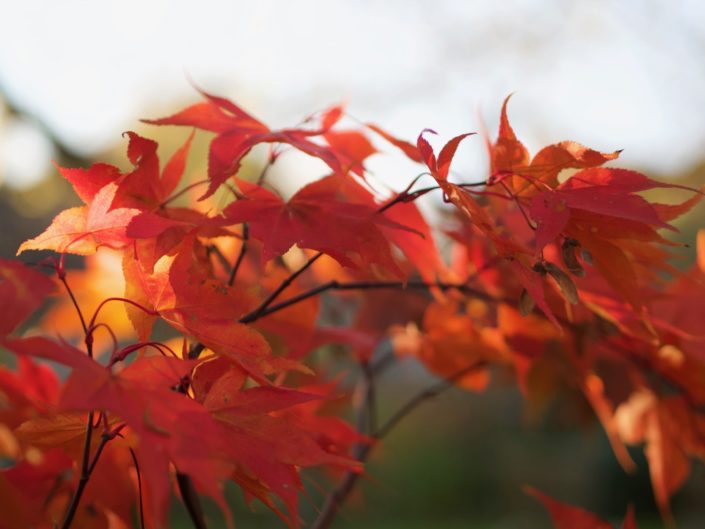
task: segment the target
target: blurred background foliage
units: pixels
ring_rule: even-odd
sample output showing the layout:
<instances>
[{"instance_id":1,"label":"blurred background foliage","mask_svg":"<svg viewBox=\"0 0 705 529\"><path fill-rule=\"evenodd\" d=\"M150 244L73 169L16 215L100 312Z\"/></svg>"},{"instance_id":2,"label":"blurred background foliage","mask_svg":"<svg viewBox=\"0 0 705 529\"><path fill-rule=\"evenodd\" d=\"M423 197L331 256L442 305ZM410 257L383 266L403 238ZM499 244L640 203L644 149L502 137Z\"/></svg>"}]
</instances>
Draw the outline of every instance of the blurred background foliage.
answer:
<instances>
[{"instance_id":1,"label":"blurred background foliage","mask_svg":"<svg viewBox=\"0 0 705 529\"><path fill-rule=\"evenodd\" d=\"M224 22L215 19L233 9L215 1L202 8L211 18L179 3L151 2L144 13L129 2L105 14L121 14L102 40L93 34L101 14L68 9L56 23L90 31L95 49L64 48L45 20L54 8L8 7L4 27L35 15L36 28L12 46L0 36L0 238L0 257L12 257L20 243L42 231L57 212L79 201L51 164L85 167L98 160L126 167L121 126L158 140L164 153L173 152L188 133L138 124L137 118L164 115L198 98L186 79L193 74L206 88L230 96L277 125L296 122L299 116L348 96L353 113L411 139L425 126L442 126L442 135L479 129L471 108L480 108L493 135L501 98L517 89L515 130L532 147L569 138L603 150L628 147L618 165L643 171L652 177L700 188L705 182L705 39L705 9L696 2L595 2L584 8L577 2L510 1L500 6L479 1L475 11L456 2L423 3L361 1L356 10L304 1L297 10L269 1L249 12L252 2L237 2L233 32L245 28L251 44L243 47L221 35L217 55L204 49ZM640 470L630 477L620 469L586 403L569 391L528 406L511 380L497 379L484 395L452 390L423 406L388 438L372 458L362 486L335 527L395 528L539 528L551 526L541 506L521 492L527 483L567 502L577 504L617 522L630 502L635 504L641 529L661 527L641 450L632 450ZM386 374L382 382L381 414L390 413L409 396L433 381L414 363L406 360ZM696 461L687 485L674 497L674 510L681 529L700 529L705 519L705 468ZM233 489L238 527L278 527L282 525L259 505L252 516ZM484 160L480 142L460 156L459 174L482 179ZM204 178L208 137L200 134L194 144L187 172L193 180ZM679 222L678 241L694 243L696 231L705 225L702 205ZM323 498L318 485L329 482L327 476L311 476L302 511L308 521ZM286 176L285 185L312 179L306 161L294 160L273 177ZM399 189L406 178L383 160L373 170L378 178L389 172L399 177L385 184ZM165 12L170 23L195 15L193 33L163 23ZM114 87L80 80L108 72L117 77ZM149 42L164 36L163 47L139 49L146 31L155 31ZM61 110L79 109L77 123L61 127ZM184 42L174 43L172 32L194 42L195 52L184 53ZM60 47L40 60L31 51L42 45ZM255 152L244 169L256 173L262 161ZM693 248L683 250L680 267L693 263ZM423 47L400 51L399 44L419 39ZM174 505L175 526L188 527L181 511ZM659 189L655 198L668 202L679 197ZM378 47L379 30L392 42L387 50ZM92 54L103 54L101 63L80 62ZM49 78L62 67L74 77ZM128 32L123 41L112 35L116 26ZM24 56L24 71L7 54ZM82 89L100 93L82 103ZM310 32L320 32L317 47L310 45ZM28 79L42 79L44 87L30 86ZM207 506L214 520L220 519L215 506ZM166 75L158 79L143 63ZM60 108L53 115L47 111L48 102ZM112 121L98 119L102 108ZM372 73L360 71L367 59ZM83 267L80 259L71 259L71 266ZM407 54L421 50L414 62ZM88 141L99 126L101 136Z\"/></svg>"}]
</instances>

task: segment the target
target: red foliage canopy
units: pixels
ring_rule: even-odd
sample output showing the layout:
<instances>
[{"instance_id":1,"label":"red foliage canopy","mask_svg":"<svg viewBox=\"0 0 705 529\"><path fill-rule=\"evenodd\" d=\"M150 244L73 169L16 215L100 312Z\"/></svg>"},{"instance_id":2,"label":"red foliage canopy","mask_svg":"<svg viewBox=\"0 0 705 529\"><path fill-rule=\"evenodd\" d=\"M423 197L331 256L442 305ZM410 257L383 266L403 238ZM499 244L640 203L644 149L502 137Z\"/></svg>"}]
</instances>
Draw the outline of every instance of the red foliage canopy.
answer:
<instances>
[{"instance_id":1,"label":"red foliage canopy","mask_svg":"<svg viewBox=\"0 0 705 529\"><path fill-rule=\"evenodd\" d=\"M196 493L211 496L230 518L222 487L228 479L278 514L290 527L301 527L297 504L305 468L329 468L332 492L313 528L327 527L355 482L371 449L418 403L453 384L481 392L497 370L512 372L527 398L559 388L534 387L548 350L558 354L567 385L580 392L602 423L619 462L630 472L635 466L624 444L644 444L657 503L665 519L671 521L670 499L688 476L691 457L705 458L705 358L702 353L705 282L701 245L701 266L682 273L669 263L675 244L661 234L700 200L702 193L674 184L658 183L635 171L603 166L620 153L601 153L570 141L549 145L531 157L511 128L503 105L498 138L487 142L491 169L483 182L462 182L450 171L454 155L469 134L456 135L436 155L423 130L414 146L375 125L344 126L346 111L336 105L292 128L273 130L230 101L204 93L205 100L171 116L146 123L184 126L214 133L208 152L208 181L182 183L193 133L161 168L156 142L129 131L127 153L132 168L126 172L102 163L86 169L59 168L85 205L61 212L43 233L23 243L18 251L52 250L62 255L40 261L56 272L56 280L16 261L0 261L1 345L19 358L16 370L0 367L0 454L15 462L0 472L0 528L60 527L131 527L136 506L146 527L164 526L174 483L197 528L206 526ZM445 382L415 398L385 423L378 424L372 404L375 376L390 363L374 354L375 346L388 337L398 357L414 356ZM240 178L244 156L262 143L270 147L269 166L289 148L322 160L330 172L284 200L265 170L257 183ZM385 197L373 191L364 163L378 152L377 139L391 143L431 177L426 188L413 179L404 190ZM333 413L345 405L345 389L306 354L329 342L348 344L362 372L355 429ZM546 505L557 528L611 528L596 516L529 491ZM430 225L414 201L439 190L449 225ZM117 262L122 292L96 285L96 252ZM328 327L321 295L333 298L349 312L344 327ZM689 194L681 204L658 204L641 193L656 188L679 188ZM85 255L91 264L83 280L63 267L63 253ZM26 321L57 290L62 297L37 326ZM82 336L82 344L40 336L41 326L65 335ZM198 200L184 200L187 192L204 183L208 187ZM115 307L124 306L130 325L119 323ZM71 372L62 380L45 359ZM623 529L637 528L630 509ZM158 320L172 329L154 332ZM76 296L70 285L83 284ZM66 321L69 306L75 322Z\"/></svg>"}]
</instances>

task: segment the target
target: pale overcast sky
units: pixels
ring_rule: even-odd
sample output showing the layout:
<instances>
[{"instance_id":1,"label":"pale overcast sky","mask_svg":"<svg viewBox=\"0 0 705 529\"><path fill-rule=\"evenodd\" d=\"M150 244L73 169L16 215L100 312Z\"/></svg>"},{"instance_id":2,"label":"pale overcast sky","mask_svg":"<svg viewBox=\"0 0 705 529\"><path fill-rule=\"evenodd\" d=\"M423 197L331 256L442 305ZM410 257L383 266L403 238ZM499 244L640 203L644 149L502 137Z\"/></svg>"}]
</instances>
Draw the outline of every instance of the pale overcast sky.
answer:
<instances>
[{"instance_id":1,"label":"pale overcast sky","mask_svg":"<svg viewBox=\"0 0 705 529\"><path fill-rule=\"evenodd\" d=\"M413 139L422 128L433 127L444 137L478 129L478 113L484 117L493 132L502 98L515 91L510 111L515 127L533 150L548 142L572 139L603 150L625 149L622 163L661 172L683 169L702 158L705 138L705 1L510 0L496 1L338 0L177 1L159 0L79 1L0 0L0 88L20 107L46 124L72 149L89 155L120 141L119 133L135 126L136 118L157 116L176 101L186 103L198 99L187 78L210 90L232 97L272 125L293 124L304 115L329 103L347 99L352 114L380 123L395 132ZM0 140L0 164L9 165L13 156L31 157L32 138L6 132ZM479 140L460 151L456 169L479 176L484 160Z\"/></svg>"}]
</instances>

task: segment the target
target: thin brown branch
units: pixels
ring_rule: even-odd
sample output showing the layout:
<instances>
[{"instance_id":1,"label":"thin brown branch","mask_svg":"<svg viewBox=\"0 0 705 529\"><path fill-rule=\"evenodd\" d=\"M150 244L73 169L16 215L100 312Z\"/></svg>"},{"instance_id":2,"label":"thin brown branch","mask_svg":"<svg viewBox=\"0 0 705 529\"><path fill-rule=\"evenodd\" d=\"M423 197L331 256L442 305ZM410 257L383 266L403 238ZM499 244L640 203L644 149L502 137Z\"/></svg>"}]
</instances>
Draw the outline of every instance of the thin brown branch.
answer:
<instances>
[{"instance_id":1,"label":"thin brown branch","mask_svg":"<svg viewBox=\"0 0 705 529\"><path fill-rule=\"evenodd\" d=\"M65 273L62 269L56 268L57 274L60 280L64 286L79 317L84 334L86 337L88 334L88 327L85 319L83 315L82 311L72 290L68 284Z\"/></svg>"},{"instance_id":2,"label":"thin brown branch","mask_svg":"<svg viewBox=\"0 0 705 529\"><path fill-rule=\"evenodd\" d=\"M250 323L260 318L267 310L274 300L304 272L323 255L323 252L319 252L307 260L305 264L288 276L260 305L249 313L243 316L239 321L242 323Z\"/></svg>"},{"instance_id":3,"label":"thin brown branch","mask_svg":"<svg viewBox=\"0 0 705 529\"><path fill-rule=\"evenodd\" d=\"M328 527L336 517L340 507L351 492L360 476L358 472L351 472L347 473L338 486L327 495L325 502L312 528L317 529L323 529ZM358 391L362 393L362 401L358 404L356 412L356 427L359 432L369 435L372 433L371 427L371 399L374 399L374 382L373 373L368 363L362 362L361 367L362 375L358 382ZM352 456L356 461L363 462L367 459L371 447L370 443L357 443L352 450Z\"/></svg>"},{"instance_id":4,"label":"thin brown branch","mask_svg":"<svg viewBox=\"0 0 705 529\"><path fill-rule=\"evenodd\" d=\"M205 345L199 342L194 344L193 344L189 350L188 357L191 360L197 359L205 348Z\"/></svg>"},{"instance_id":5,"label":"thin brown branch","mask_svg":"<svg viewBox=\"0 0 705 529\"><path fill-rule=\"evenodd\" d=\"M207 529L204 516L203 508L195 488L193 481L189 475L178 471L178 468L176 474L178 488L184 504L193 524L196 529ZM206 347L200 342L193 345L190 349L188 355L190 359L197 359ZM188 383L179 385L178 392L184 394L188 393Z\"/></svg>"},{"instance_id":6,"label":"thin brown branch","mask_svg":"<svg viewBox=\"0 0 705 529\"><path fill-rule=\"evenodd\" d=\"M110 439L103 435L101 443L95 455L94 461L91 463L91 445L93 430L94 413L92 410L88 413L86 425L86 432L83 449L79 482L68 507L60 529L67 529L70 527L79 505L84 490L90 477L91 473L101 454L105 443ZM86 350L89 357L93 359L93 338L92 334L94 330L92 321L90 328L87 324L80 307L66 279L63 264L56 267L57 275L68 293L81 322L84 333L84 341L86 345Z\"/></svg>"},{"instance_id":7,"label":"thin brown branch","mask_svg":"<svg viewBox=\"0 0 705 529\"><path fill-rule=\"evenodd\" d=\"M208 255L213 254L215 255L218 261L222 267L226 270L230 269L230 263L222 252L215 244L211 244L206 247L206 251Z\"/></svg>"},{"instance_id":8,"label":"thin brown branch","mask_svg":"<svg viewBox=\"0 0 705 529\"><path fill-rule=\"evenodd\" d=\"M382 439L388 435L399 423L416 409L419 405L428 400L438 396L447 390L453 387L453 383L463 377L486 366L486 362L477 362L458 371L451 376L425 389L418 393L408 401L381 426L375 430L372 436L376 439Z\"/></svg>"},{"instance_id":9,"label":"thin brown branch","mask_svg":"<svg viewBox=\"0 0 705 529\"><path fill-rule=\"evenodd\" d=\"M247 251L247 247L249 238L249 228L247 223L244 223L242 230L242 244L236 261L231 270L228 281L228 285L231 286L233 285L240 267L243 261Z\"/></svg>"},{"instance_id":10,"label":"thin brown branch","mask_svg":"<svg viewBox=\"0 0 705 529\"><path fill-rule=\"evenodd\" d=\"M202 506L195 489L192 479L186 474L177 471L176 475L178 487L183 501L189 515L196 529L207 529Z\"/></svg>"},{"instance_id":11,"label":"thin brown branch","mask_svg":"<svg viewBox=\"0 0 705 529\"><path fill-rule=\"evenodd\" d=\"M256 181L257 186L261 186L266 178L267 173L272 165L275 158L276 160L276 155L271 151L268 161L264 165Z\"/></svg>"},{"instance_id":12,"label":"thin brown branch","mask_svg":"<svg viewBox=\"0 0 705 529\"><path fill-rule=\"evenodd\" d=\"M433 288L444 290L454 289L466 294L472 295L479 299L490 302L515 304L517 300L511 300L507 298L496 298L481 290L468 286L465 282L460 283L414 281L365 281L339 282L334 280L315 287L283 301L252 312L240 319L240 323L251 323L265 316L284 309L329 290L373 290L386 289L409 290L427 290Z\"/></svg>"},{"instance_id":13,"label":"thin brown branch","mask_svg":"<svg viewBox=\"0 0 705 529\"><path fill-rule=\"evenodd\" d=\"M128 447L134 464L137 476L139 507L140 529L145 529L144 517L143 498L142 482L141 473L137 458L135 453L132 448Z\"/></svg>"},{"instance_id":14,"label":"thin brown branch","mask_svg":"<svg viewBox=\"0 0 705 529\"><path fill-rule=\"evenodd\" d=\"M514 201L522 215L525 221L531 230L536 231L537 227L534 222L530 219L521 202L521 198L512 192L504 181L499 182L505 190L509 197Z\"/></svg>"},{"instance_id":15,"label":"thin brown branch","mask_svg":"<svg viewBox=\"0 0 705 529\"><path fill-rule=\"evenodd\" d=\"M171 202L175 200L190 190L196 187L210 182L207 178L193 183L188 185L170 197L164 200L158 207L162 209Z\"/></svg>"},{"instance_id":16,"label":"thin brown branch","mask_svg":"<svg viewBox=\"0 0 705 529\"><path fill-rule=\"evenodd\" d=\"M376 390L374 372L371 366L368 362L361 362L361 370L363 375L365 395L364 402L365 405L361 407L360 412L361 417L358 424L358 431L363 432L368 435L376 431L377 427L377 413Z\"/></svg>"},{"instance_id":17,"label":"thin brown branch","mask_svg":"<svg viewBox=\"0 0 705 529\"><path fill-rule=\"evenodd\" d=\"M378 441L385 437L404 419L426 401L436 397L453 386L453 382L474 371L483 368L486 364L477 362L460 370L451 376L438 383L433 385L418 393L408 401L381 426L373 431L370 437ZM337 516L340 509L354 488L361 474L353 471L347 473L338 486L328 495L320 512L310 529L328 529ZM361 464L367 460L374 446L373 444L357 444L353 451L353 457Z\"/></svg>"},{"instance_id":18,"label":"thin brown branch","mask_svg":"<svg viewBox=\"0 0 705 529\"><path fill-rule=\"evenodd\" d=\"M86 436L84 443L80 476L79 481L61 525L61 529L68 529L71 525L78 508L83 492L108 441L112 439L111 435L104 434L93 458L90 458L91 446L91 441L93 429L93 419L94 411L88 413Z\"/></svg>"},{"instance_id":19,"label":"thin brown branch","mask_svg":"<svg viewBox=\"0 0 705 529\"><path fill-rule=\"evenodd\" d=\"M394 353L389 350L382 355L375 361L370 363L370 368L374 375L378 375L386 369L393 364L396 357Z\"/></svg>"},{"instance_id":20,"label":"thin brown branch","mask_svg":"<svg viewBox=\"0 0 705 529\"><path fill-rule=\"evenodd\" d=\"M411 192L411 188L421 176L428 175L431 173L424 172L417 176L406 189L400 192L392 199L379 208L378 212L382 212L399 203L411 202L432 191L441 189L439 185L430 186ZM487 186L489 182L485 181L470 183L455 184L457 187L468 188Z\"/></svg>"}]
</instances>

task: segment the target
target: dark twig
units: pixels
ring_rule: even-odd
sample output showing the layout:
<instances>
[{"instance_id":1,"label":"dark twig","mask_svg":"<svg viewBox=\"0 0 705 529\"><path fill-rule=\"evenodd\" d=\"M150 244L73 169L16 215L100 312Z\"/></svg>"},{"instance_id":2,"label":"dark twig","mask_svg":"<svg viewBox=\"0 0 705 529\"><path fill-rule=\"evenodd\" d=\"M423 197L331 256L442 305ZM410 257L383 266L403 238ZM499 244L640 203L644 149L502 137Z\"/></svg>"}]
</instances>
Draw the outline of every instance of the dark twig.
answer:
<instances>
[{"instance_id":1,"label":"dark twig","mask_svg":"<svg viewBox=\"0 0 705 529\"><path fill-rule=\"evenodd\" d=\"M243 261L247 251L247 246L249 238L249 229L247 223L243 223L242 234L242 244L236 261L231 270L228 281L228 285L231 286L233 285L237 275L239 269Z\"/></svg>"},{"instance_id":2,"label":"dark twig","mask_svg":"<svg viewBox=\"0 0 705 529\"><path fill-rule=\"evenodd\" d=\"M189 350L188 355L189 360L194 360L200 356L203 351L206 347L206 346L199 342L194 344L193 344Z\"/></svg>"},{"instance_id":3,"label":"dark twig","mask_svg":"<svg viewBox=\"0 0 705 529\"><path fill-rule=\"evenodd\" d=\"M193 524L196 529L207 529L205 522L203 510L202 506L196 492L192 479L186 474L179 472L176 473L177 482L182 499Z\"/></svg>"},{"instance_id":4,"label":"dark twig","mask_svg":"<svg viewBox=\"0 0 705 529\"><path fill-rule=\"evenodd\" d=\"M433 288L444 290L454 289L466 294L469 294L488 302L499 302L515 304L515 300L494 297L483 291L468 286L465 282L461 283L410 281L405 282L399 281L365 281L339 282L334 280L315 287L278 303L255 310L240 319L240 323L250 323L270 314L284 309L300 302L329 290L368 290L391 289L404 290L408 289L419 290L427 290Z\"/></svg>"},{"instance_id":5,"label":"dark twig","mask_svg":"<svg viewBox=\"0 0 705 529\"><path fill-rule=\"evenodd\" d=\"M422 176L430 174L428 173L420 173L412 182L409 187L399 193L392 199L379 208L378 212L383 212L396 204L401 203L411 202L428 193L435 190L441 189L439 185L430 186L411 192L410 187ZM455 184L457 187L466 188L470 188L486 186L488 185L488 181L480 181L482 182Z\"/></svg>"},{"instance_id":6,"label":"dark twig","mask_svg":"<svg viewBox=\"0 0 705 529\"><path fill-rule=\"evenodd\" d=\"M276 152L274 147L270 153L268 161L264 165L256 181L256 185L261 186L266 178L267 173L272 165L277 156Z\"/></svg>"},{"instance_id":7,"label":"dark twig","mask_svg":"<svg viewBox=\"0 0 705 529\"><path fill-rule=\"evenodd\" d=\"M419 405L428 400L436 397L453 386L453 382L474 371L485 367L486 363L476 363L466 367L440 382L421 391L409 400L380 427L372 432L371 437L376 440L386 437L399 423L416 409ZM337 516L340 509L355 486L361 474L359 472L349 471L340 483L327 497L319 515L310 529L328 529ZM353 457L361 463L366 461L375 445L372 444L359 444L353 451Z\"/></svg>"},{"instance_id":8,"label":"dark twig","mask_svg":"<svg viewBox=\"0 0 705 529\"><path fill-rule=\"evenodd\" d=\"M408 401L381 426L372 434L375 439L381 439L385 437L405 418L416 409L419 405L428 400L436 397L452 387L454 382L473 372L486 367L486 362L477 362L460 370L449 377L425 389L418 393Z\"/></svg>"},{"instance_id":9,"label":"dark twig","mask_svg":"<svg viewBox=\"0 0 705 529\"><path fill-rule=\"evenodd\" d=\"M86 485L87 485L92 470L102 452L102 448L107 439L103 438L101 445L96 453L95 462L91 463L90 457L91 451L91 445L93 430L94 412L90 410L87 417L86 432L82 456L81 468L79 482L67 510L62 524L60 529L68 529L72 522L76 512ZM59 278L63 284L75 308L81 322L82 327L84 331L84 339L88 356L93 359L93 334L92 321L90 329L88 326L78 303L67 281L62 262L56 264L56 271Z\"/></svg>"},{"instance_id":10,"label":"dark twig","mask_svg":"<svg viewBox=\"0 0 705 529\"><path fill-rule=\"evenodd\" d=\"M360 412L361 419L358 425L358 431L370 434L376 431L377 427L377 413L376 392L374 372L369 362L361 362L361 368L364 382L365 396L364 402L365 406L361 408Z\"/></svg>"},{"instance_id":11,"label":"dark twig","mask_svg":"<svg viewBox=\"0 0 705 529\"><path fill-rule=\"evenodd\" d=\"M189 348L188 358L191 360L197 359L205 348L205 345L199 342L192 345L190 349Z\"/></svg>"},{"instance_id":12,"label":"dark twig","mask_svg":"<svg viewBox=\"0 0 705 529\"><path fill-rule=\"evenodd\" d=\"M537 227L532 221L529 217L523 206L519 197L511 191L504 181L501 181L500 183L507 193L511 199L515 202L523 217L530 229L536 231Z\"/></svg>"},{"instance_id":13,"label":"dark twig","mask_svg":"<svg viewBox=\"0 0 705 529\"><path fill-rule=\"evenodd\" d=\"M135 453L133 449L129 448L130 453L134 464L137 476L139 504L140 529L145 529L144 517L143 500L142 483L141 474L137 458Z\"/></svg>"},{"instance_id":14,"label":"dark twig","mask_svg":"<svg viewBox=\"0 0 705 529\"><path fill-rule=\"evenodd\" d=\"M166 205L175 200L190 190L196 187L210 182L207 178L193 183L188 185L170 197L164 200L159 206L162 210Z\"/></svg>"},{"instance_id":15,"label":"dark twig","mask_svg":"<svg viewBox=\"0 0 705 529\"><path fill-rule=\"evenodd\" d=\"M220 249L214 244L205 247L208 255L213 254L217 257L217 259L222 267L227 271L230 267L230 263Z\"/></svg>"},{"instance_id":16,"label":"dark twig","mask_svg":"<svg viewBox=\"0 0 705 529\"><path fill-rule=\"evenodd\" d=\"M267 310L274 300L304 272L323 255L323 252L318 252L315 255L308 259L306 263L287 277L260 305L249 313L243 316L239 321L242 323L250 323L260 318Z\"/></svg>"},{"instance_id":17,"label":"dark twig","mask_svg":"<svg viewBox=\"0 0 705 529\"><path fill-rule=\"evenodd\" d=\"M387 351L382 355L375 361L370 363L370 367L374 374L377 375L383 371L394 362L396 356L393 352Z\"/></svg>"},{"instance_id":18,"label":"dark twig","mask_svg":"<svg viewBox=\"0 0 705 529\"><path fill-rule=\"evenodd\" d=\"M181 472L177 470L176 475L178 488L184 504L193 524L196 529L207 529L204 516L203 508L195 488L193 481L189 475ZM188 355L189 359L194 359L198 358L205 347L202 343L196 343L190 349ZM186 394L188 390L188 383L179 385L177 392Z\"/></svg>"},{"instance_id":19,"label":"dark twig","mask_svg":"<svg viewBox=\"0 0 705 529\"><path fill-rule=\"evenodd\" d=\"M95 468L107 442L114 438L109 434L103 434L100 443L92 460L90 459L91 440L93 429L92 425L94 412L92 411L88 413L88 418L81 467L81 472L78 484L64 518L61 529L67 529L70 527L80 502L83 493L92 473Z\"/></svg>"},{"instance_id":20,"label":"dark twig","mask_svg":"<svg viewBox=\"0 0 705 529\"><path fill-rule=\"evenodd\" d=\"M84 335L88 336L88 327L85 319L83 315L82 311L72 290L68 284L65 273L60 264L55 267L58 277L64 286L68 294L77 313L80 320Z\"/></svg>"}]
</instances>

